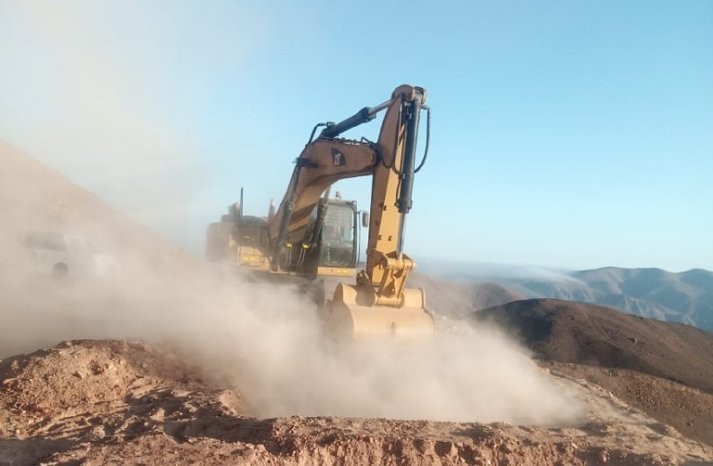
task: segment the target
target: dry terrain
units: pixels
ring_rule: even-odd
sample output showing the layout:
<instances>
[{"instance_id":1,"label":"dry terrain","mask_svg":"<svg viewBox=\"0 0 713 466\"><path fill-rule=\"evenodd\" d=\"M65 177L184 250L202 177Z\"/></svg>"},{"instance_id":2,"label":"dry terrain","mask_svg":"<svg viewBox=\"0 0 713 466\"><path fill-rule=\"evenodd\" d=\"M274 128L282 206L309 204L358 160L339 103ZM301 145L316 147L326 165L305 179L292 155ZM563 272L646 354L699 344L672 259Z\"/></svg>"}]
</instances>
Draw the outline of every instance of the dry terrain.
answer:
<instances>
[{"instance_id":1,"label":"dry terrain","mask_svg":"<svg viewBox=\"0 0 713 466\"><path fill-rule=\"evenodd\" d=\"M623 313L609 308L560 300L535 299L519 301L487 309L474 314L476 322L493 321L519 339L546 365L573 376L584 378L605 388L617 396L662 422L673 426L690 437L713 445L713 335L691 326L648 319Z\"/></svg>"},{"instance_id":2,"label":"dry terrain","mask_svg":"<svg viewBox=\"0 0 713 466\"><path fill-rule=\"evenodd\" d=\"M199 378L200 371L185 366L176 352L138 342L116 341L71 341L29 355L10 358L0 363L0 465L41 464L256 464L468 464L499 465L532 464L701 465L713 458L713 449L686 439L673 429L637 411L599 387L582 380L558 377L559 383L566 384L586 398L588 413L579 425L555 427L515 426L499 423L488 424L323 417L288 417L262 420L246 416L248 408L238 392L210 386Z\"/></svg>"},{"instance_id":3,"label":"dry terrain","mask_svg":"<svg viewBox=\"0 0 713 466\"><path fill-rule=\"evenodd\" d=\"M527 328L545 329L531 339L520 337L527 350L483 323L454 325L462 310L449 312L448 284L432 283L432 300L450 323L437 344L389 349L382 345L365 352L341 353L321 344L316 318L291 291L245 281L232 273L203 263L13 147L0 143L0 254L3 274L0 290L0 465L209 464L407 464L558 465L603 464L626 465L711 464L709 409L711 359L708 334L694 332L688 327L662 327L647 320L619 321L612 313L606 322L597 322L591 310L545 301ZM17 240L33 229L90 235L121 261L123 276L110 280L81 279L59 282L23 273L26 256ZM507 289L489 287L471 290L480 303L497 304L512 296ZM508 306L489 310L480 316L508 315ZM540 367L530 360L528 350L540 358ZM516 331L517 317L505 327ZM560 317L547 320L550 311Z\"/></svg>"}]
</instances>

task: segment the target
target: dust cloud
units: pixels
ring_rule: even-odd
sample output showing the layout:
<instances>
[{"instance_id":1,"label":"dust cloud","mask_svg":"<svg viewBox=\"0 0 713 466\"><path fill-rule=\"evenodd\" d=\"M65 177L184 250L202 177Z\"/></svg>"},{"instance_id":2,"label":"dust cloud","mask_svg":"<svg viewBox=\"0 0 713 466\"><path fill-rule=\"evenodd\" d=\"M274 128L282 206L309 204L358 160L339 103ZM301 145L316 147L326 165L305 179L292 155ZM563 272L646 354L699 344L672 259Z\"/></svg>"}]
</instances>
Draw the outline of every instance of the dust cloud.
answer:
<instances>
[{"instance_id":1,"label":"dust cloud","mask_svg":"<svg viewBox=\"0 0 713 466\"><path fill-rule=\"evenodd\" d=\"M133 270L131 274L107 283L30 283L2 290L2 355L28 351L67 339L104 338L141 339L173 345L203 372L204 377L239 388L256 416L325 415L466 421L502 421L516 423L556 423L573 421L577 413L572 404L520 350L492 330L476 329L469 335L446 335L429 342L396 344L387 342L354 348L333 347L320 337L320 324L310 302L288 289L257 283L248 285L230 274L166 271L173 276L153 276Z\"/></svg>"},{"instance_id":2,"label":"dust cloud","mask_svg":"<svg viewBox=\"0 0 713 466\"><path fill-rule=\"evenodd\" d=\"M94 16L45 11L46 5L32 4L17 20L7 44L35 44L36 54L11 54L18 76L40 76L44 79L5 87L4 98L29 112L24 118L2 119L5 131L67 172L80 173L81 185L100 188L105 196L120 201L126 213L117 211L61 176L0 140L0 358L45 347L70 339L140 339L166 344L180 351L208 380L240 389L255 416L320 415L551 424L575 422L579 414L577 404L530 361L527 353L493 330L479 327L464 335L443 335L433 341L411 344L386 343L352 348L334 348L322 338L318 316L308 299L288 288L254 281L235 271L214 266L180 250L130 218L140 218L157 225L170 213L176 232L200 231L200 215L185 213L190 203L191 213L216 211L216 206L196 202L195 175L204 154L183 148L182 131L161 115L171 112L162 104L143 112L137 103L163 89L162 80L146 88L145 79L156 74L154 68L132 69L113 57L131 58L129 53L104 35ZM120 264L120 272L111 277L71 277L55 281L30 250L21 246L23 236L32 231L51 231L88 236ZM256 42L221 35L215 38L215 45ZM38 52L51 48L63 65L48 66L55 61ZM214 64L190 61L192 70ZM185 37L184 31L169 31L167 37ZM165 63L157 69L169 76L171 69ZM47 112L47 103L56 101L59 108ZM144 37L150 51L153 34ZM230 23L223 31L241 30ZM161 19L166 12L159 8L154 14ZM171 89L158 94L173 97ZM46 75L54 76L48 88ZM225 61L219 53L214 62Z\"/></svg>"},{"instance_id":3,"label":"dust cloud","mask_svg":"<svg viewBox=\"0 0 713 466\"><path fill-rule=\"evenodd\" d=\"M289 287L260 282L234 270L207 263L170 246L91 197L79 188L59 187L63 179L47 175L44 186L56 186L49 191L20 191L30 182L17 177L23 170L15 170L15 183L3 184L0 201L6 205L12 199L13 210L4 212L1 256L4 274L0 283L0 357L36 350L69 339L140 339L167 345L176 350L210 382L239 388L255 416L322 415L463 421L495 421L536 424L567 424L576 422L580 413L577 402L565 393L514 344L492 329L476 328L465 334L441 334L436 340L416 343L380 342L352 347L334 346L322 337L319 318L308 298ZM120 272L111 277L68 277L58 280L39 270L28 249L18 245L20 232L38 229L91 233L120 264ZM66 200L61 204L48 201L47 194ZM15 185L15 194L6 190Z\"/></svg>"}]
</instances>

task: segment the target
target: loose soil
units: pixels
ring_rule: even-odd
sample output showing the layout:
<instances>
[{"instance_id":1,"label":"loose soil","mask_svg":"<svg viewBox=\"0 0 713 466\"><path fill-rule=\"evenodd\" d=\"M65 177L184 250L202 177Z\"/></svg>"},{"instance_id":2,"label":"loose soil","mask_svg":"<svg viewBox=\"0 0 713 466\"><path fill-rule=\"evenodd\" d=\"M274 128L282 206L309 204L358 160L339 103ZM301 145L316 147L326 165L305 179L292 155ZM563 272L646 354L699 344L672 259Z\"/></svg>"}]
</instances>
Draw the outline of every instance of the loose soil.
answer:
<instances>
[{"instance_id":1,"label":"loose soil","mask_svg":"<svg viewBox=\"0 0 713 466\"><path fill-rule=\"evenodd\" d=\"M0 465L44 464L49 465L159 464L390 464L573 465L596 464L636 465L705 464L713 460L713 448L688 440L666 425L654 420L595 385L560 374L556 376L559 383L571 386L588 405L588 415L581 425L558 427L513 426L509 425L321 417L312 418L294 417L261 420L245 416L247 408L238 391L215 387L201 380L199 369L187 367L176 352L139 342L85 341L65 342L53 348L0 361Z\"/></svg>"}]
</instances>

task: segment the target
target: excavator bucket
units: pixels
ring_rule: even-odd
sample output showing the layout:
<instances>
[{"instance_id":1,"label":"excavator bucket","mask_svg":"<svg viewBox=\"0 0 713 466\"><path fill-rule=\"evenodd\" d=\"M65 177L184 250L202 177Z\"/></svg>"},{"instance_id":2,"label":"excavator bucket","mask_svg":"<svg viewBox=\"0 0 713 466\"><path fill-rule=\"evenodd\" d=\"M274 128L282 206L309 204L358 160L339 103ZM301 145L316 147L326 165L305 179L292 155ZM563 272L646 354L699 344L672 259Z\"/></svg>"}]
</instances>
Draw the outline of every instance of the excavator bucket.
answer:
<instances>
[{"instance_id":1,"label":"excavator bucket","mask_svg":"<svg viewBox=\"0 0 713 466\"><path fill-rule=\"evenodd\" d=\"M327 305L327 330L330 335L340 340L358 340L372 338L416 339L433 337L435 333L435 323L432 315L425 307L425 292L420 289L408 289L403 292L404 297L401 306L392 306L373 304L368 301L356 286L340 283L335 290L333 298Z\"/></svg>"}]
</instances>

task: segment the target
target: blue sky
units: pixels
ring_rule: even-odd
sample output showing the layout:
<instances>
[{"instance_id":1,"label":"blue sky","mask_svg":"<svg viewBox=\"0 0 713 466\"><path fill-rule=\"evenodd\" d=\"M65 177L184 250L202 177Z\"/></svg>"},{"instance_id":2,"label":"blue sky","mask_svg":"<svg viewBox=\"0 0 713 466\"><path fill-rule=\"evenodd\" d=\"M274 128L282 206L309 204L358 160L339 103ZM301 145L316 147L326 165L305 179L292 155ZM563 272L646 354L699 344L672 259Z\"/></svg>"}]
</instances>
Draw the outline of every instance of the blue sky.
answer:
<instances>
[{"instance_id":1,"label":"blue sky","mask_svg":"<svg viewBox=\"0 0 713 466\"><path fill-rule=\"evenodd\" d=\"M281 198L295 159L315 122L342 119L358 109L384 101L399 83L426 86L433 115L430 160L416 180L413 211L408 220L406 249L413 257L571 268L656 266L676 271L697 267L713 268L713 1L535 1L185 2L43 2L6 0L0 4L0 138L24 149L191 250L201 251L204 226L218 217L245 186L247 212L264 215L270 197ZM344 195L367 205L369 181L361 178L338 186ZM348 134L375 137L379 124L373 123Z\"/></svg>"}]
</instances>

